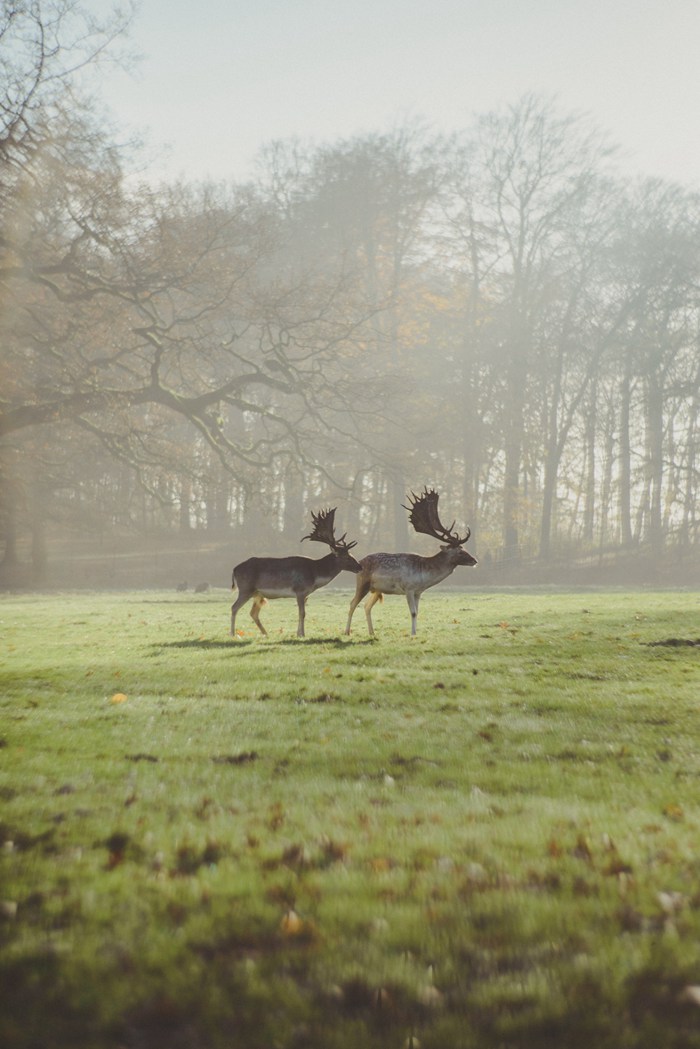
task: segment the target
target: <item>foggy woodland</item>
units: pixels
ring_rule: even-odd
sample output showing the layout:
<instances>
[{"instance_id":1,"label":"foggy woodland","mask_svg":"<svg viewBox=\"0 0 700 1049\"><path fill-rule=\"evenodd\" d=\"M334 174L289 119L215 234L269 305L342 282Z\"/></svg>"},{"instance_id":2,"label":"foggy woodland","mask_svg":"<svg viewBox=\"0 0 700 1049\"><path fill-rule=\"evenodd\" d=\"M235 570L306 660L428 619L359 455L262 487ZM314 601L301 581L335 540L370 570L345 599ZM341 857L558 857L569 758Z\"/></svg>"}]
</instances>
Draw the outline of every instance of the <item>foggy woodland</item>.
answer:
<instances>
[{"instance_id":1,"label":"foggy woodland","mask_svg":"<svg viewBox=\"0 0 700 1049\"><path fill-rule=\"evenodd\" d=\"M235 560L251 554L311 553L298 545L313 509L337 505L340 528L358 542L358 557L377 549L433 551L435 544L409 533L403 502L426 484L439 489L444 517L472 530L469 548L480 561L469 583L586 579L685 582L700 577L698 519L700 394L700 202L695 189L617 174L614 144L588 119L536 95L523 97L447 136L416 120L365 136L313 145L289 140L263 145L252 178L244 183L151 185L139 178L139 154L105 121L83 79L121 40L121 22L98 25L61 0L24 7L2 0L0 22L0 586L176 584L180 579L226 586Z\"/></svg>"}]
</instances>

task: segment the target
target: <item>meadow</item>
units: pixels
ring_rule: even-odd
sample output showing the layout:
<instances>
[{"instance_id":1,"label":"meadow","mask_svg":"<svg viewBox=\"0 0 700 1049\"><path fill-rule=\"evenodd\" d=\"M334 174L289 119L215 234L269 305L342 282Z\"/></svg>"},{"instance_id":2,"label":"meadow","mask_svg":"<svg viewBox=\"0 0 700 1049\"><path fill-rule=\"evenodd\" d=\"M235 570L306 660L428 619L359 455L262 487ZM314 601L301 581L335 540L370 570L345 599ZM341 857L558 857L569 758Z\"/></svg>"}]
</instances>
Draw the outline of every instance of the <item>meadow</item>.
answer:
<instances>
[{"instance_id":1,"label":"meadow","mask_svg":"<svg viewBox=\"0 0 700 1049\"><path fill-rule=\"evenodd\" d=\"M404 599L389 598L374 610L375 640L368 638L361 608L349 639L343 633L351 591L330 588L309 598L305 640L297 640L295 602L275 601L262 611L269 638L258 635L244 608L237 639L227 637L231 595L156 592L29 594L0 596L0 1043L8 1049L580 1049L680 1049L700 1046L700 644L700 593L693 591L458 591L444 587L425 594L414 640Z\"/></svg>"}]
</instances>

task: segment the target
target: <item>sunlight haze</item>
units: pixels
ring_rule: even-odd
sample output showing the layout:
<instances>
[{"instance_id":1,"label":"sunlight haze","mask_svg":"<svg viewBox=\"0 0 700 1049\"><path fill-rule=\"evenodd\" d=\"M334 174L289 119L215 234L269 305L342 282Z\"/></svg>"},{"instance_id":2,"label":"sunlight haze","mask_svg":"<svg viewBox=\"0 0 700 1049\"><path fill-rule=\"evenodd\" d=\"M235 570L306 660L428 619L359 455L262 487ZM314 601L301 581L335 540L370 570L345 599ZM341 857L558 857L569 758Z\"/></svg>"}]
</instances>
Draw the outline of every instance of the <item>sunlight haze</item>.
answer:
<instances>
[{"instance_id":1,"label":"sunlight haze","mask_svg":"<svg viewBox=\"0 0 700 1049\"><path fill-rule=\"evenodd\" d=\"M619 162L627 173L658 176L693 185L700 184L698 133L700 94L696 52L700 31L700 5L694 0L668 0L664 3L624 0L540 0L526 4L516 0L359 0L352 5L324 0L213 0L199 7L183 0L142 0L131 34L131 45L141 58L132 74L115 71L103 77L104 99L122 130L138 131L148 144L149 178L244 179L259 148L269 140L296 137L318 143L384 129L408 117L417 117L445 132L468 126L472 116L512 102L528 91L555 96L563 111L588 114L621 150Z\"/></svg>"}]
</instances>

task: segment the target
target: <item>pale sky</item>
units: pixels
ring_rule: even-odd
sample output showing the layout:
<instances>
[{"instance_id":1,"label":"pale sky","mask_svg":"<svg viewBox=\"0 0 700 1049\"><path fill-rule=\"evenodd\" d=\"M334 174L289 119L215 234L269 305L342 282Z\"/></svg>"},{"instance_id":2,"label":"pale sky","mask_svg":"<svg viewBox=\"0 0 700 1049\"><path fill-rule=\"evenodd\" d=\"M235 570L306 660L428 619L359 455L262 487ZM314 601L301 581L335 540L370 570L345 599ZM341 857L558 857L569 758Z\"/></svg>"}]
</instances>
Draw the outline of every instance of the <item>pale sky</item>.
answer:
<instances>
[{"instance_id":1,"label":"pale sky","mask_svg":"<svg viewBox=\"0 0 700 1049\"><path fill-rule=\"evenodd\" d=\"M148 139L151 155L167 147L168 157L152 162L147 172L152 179L244 179L259 148L272 139L296 137L318 144L368 132L387 130L406 117L419 117L443 132L468 127L474 115L516 101L528 90L556 97L563 112L585 112L623 148L623 171L660 176L700 188L700 0L199 0L142 0L130 43L144 57L133 74L102 75L104 97L120 125L140 131Z\"/></svg>"}]
</instances>

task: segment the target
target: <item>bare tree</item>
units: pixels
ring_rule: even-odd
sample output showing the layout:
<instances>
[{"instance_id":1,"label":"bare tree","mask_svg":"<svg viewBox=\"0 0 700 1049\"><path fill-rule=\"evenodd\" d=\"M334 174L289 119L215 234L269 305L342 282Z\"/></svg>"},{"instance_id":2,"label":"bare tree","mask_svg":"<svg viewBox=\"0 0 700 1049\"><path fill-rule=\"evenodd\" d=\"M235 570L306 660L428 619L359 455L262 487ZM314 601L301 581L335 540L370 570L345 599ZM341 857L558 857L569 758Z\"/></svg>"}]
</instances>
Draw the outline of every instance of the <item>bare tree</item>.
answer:
<instances>
[{"instance_id":1,"label":"bare tree","mask_svg":"<svg viewBox=\"0 0 700 1049\"><path fill-rule=\"evenodd\" d=\"M211 475L224 468L238 485L260 490L255 474L309 458L313 439L344 399L334 393L351 374L352 345L363 339L362 326L377 311L364 303L355 275L346 265L289 267L290 222L268 198L241 187L226 195L206 189L127 190L119 151L97 124L79 91L83 73L109 55L129 20L117 14L101 24L83 7L68 0L40 0L30 5L3 4L0 19L0 189L0 277L3 387L0 396L0 430L7 483L4 506L23 483L22 450L40 465L39 445L50 430L54 449L77 431L129 466L154 499L163 500L162 471L172 471L176 462L191 462L190 479L204 464ZM207 454L183 454L178 419L187 423ZM208 484L209 518L225 515L226 499L213 500L214 485ZM9 552L16 546L8 523ZM46 472L59 468L46 460Z\"/></svg>"},{"instance_id":2,"label":"bare tree","mask_svg":"<svg viewBox=\"0 0 700 1049\"><path fill-rule=\"evenodd\" d=\"M537 403L533 384L545 345L564 345L565 334L551 330L553 320L567 322L567 312L550 308L569 272L576 267L572 234L585 214L586 202L597 179L599 166L607 151L602 136L579 119L559 115L552 103L528 94L516 105L480 118L474 135L462 149L463 177L453 179L454 195L447 212L452 238L460 250L469 290L470 334L475 332L475 319L483 314L484 295L489 303L489 354L499 376L503 451L503 545L506 558L518 558L522 512L523 458L528 416Z\"/></svg>"}]
</instances>

